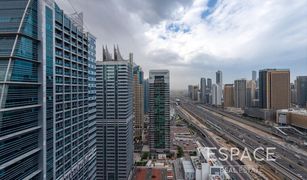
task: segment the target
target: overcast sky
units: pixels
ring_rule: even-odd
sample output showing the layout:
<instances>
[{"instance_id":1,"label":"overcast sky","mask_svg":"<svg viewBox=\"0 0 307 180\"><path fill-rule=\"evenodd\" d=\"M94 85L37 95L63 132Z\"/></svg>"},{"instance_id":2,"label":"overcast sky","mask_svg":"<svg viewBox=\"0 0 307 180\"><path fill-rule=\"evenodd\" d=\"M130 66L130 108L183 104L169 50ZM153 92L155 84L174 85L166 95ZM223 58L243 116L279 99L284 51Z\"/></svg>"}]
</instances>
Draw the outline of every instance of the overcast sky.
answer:
<instances>
[{"instance_id":1,"label":"overcast sky","mask_svg":"<svg viewBox=\"0 0 307 180\"><path fill-rule=\"evenodd\" d=\"M266 68L286 68L291 70L292 81L296 75L307 75L307 0L184 0L55 0L66 13L75 12L69 3L73 4L74 9L84 13L84 21L88 30L97 37L97 60L101 60L101 45L107 45L111 51L114 44L118 44L123 57L128 58L128 52L134 52L134 61L142 67L147 78L149 69L169 69L171 74L171 89L186 89L188 84L198 84L200 77L212 78L215 83L215 72L219 70L223 71L224 83L232 83L234 79L244 78L251 79L251 71Z\"/></svg>"}]
</instances>

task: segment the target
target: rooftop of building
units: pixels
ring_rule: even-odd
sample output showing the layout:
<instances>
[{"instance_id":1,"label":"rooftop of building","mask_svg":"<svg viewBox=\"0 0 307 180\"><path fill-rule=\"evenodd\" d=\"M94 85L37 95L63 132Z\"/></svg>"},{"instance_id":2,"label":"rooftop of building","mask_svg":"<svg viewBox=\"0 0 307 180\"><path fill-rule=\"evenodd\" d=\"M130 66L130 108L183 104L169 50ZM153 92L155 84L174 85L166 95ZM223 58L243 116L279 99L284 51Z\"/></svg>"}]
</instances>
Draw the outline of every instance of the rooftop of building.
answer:
<instances>
[{"instance_id":1,"label":"rooftop of building","mask_svg":"<svg viewBox=\"0 0 307 180\"><path fill-rule=\"evenodd\" d=\"M190 157L192 162L195 169L198 168L196 169L201 169L202 167L202 163L205 163L205 161L200 159L198 156L192 156Z\"/></svg>"},{"instance_id":2,"label":"rooftop of building","mask_svg":"<svg viewBox=\"0 0 307 180\"><path fill-rule=\"evenodd\" d=\"M198 148L198 150L201 155L207 162L208 163L212 166L221 166L221 163L218 161L217 160L216 156L214 154L210 149L210 148L205 147L202 147Z\"/></svg>"},{"instance_id":3,"label":"rooftop of building","mask_svg":"<svg viewBox=\"0 0 307 180\"><path fill-rule=\"evenodd\" d=\"M258 71L287 71L290 69L284 69L272 68L268 68L266 69L262 69Z\"/></svg>"},{"instance_id":4,"label":"rooftop of building","mask_svg":"<svg viewBox=\"0 0 307 180\"><path fill-rule=\"evenodd\" d=\"M172 143L171 144L171 149L173 150L177 150L177 146L178 146L182 147L184 152L188 152L195 151L195 149L198 147L196 143L194 135L192 135L187 127L185 127L171 126L171 130L170 137Z\"/></svg>"},{"instance_id":5,"label":"rooftop of building","mask_svg":"<svg viewBox=\"0 0 307 180\"><path fill-rule=\"evenodd\" d=\"M169 70L165 69L152 69L154 70L150 70L149 73L169 73Z\"/></svg>"},{"instance_id":6,"label":"rooftop of building","mask_svg":"<svg viewBox=\"0 0 307 180\"><path fill-rule=\"evenodd\" d=\"M184 171L187 172L194 173L195 171L193 166L190 160L186 160L182 158L181 160L183 167Z\"/></svg>"},{"instance_id":7,"label":"rooftop of building","mask_svg":"<svg viewBox=\"0 0 307 180\"><path fill-rule=\"evenodd\" d=\"M103 46L102 51L103 55L102 53L102 61L105 62L123 61L133 60L131 59L133 59L133 55L131 52L129 55L129 59L127 60L123 58L120 52L118 44L116 47L114 44L113 53L113 57L112 55L109 51L107 46Z\"/></svg>"},{"instance_id":8,"label":"rooftop of building","mask_svg":"<svg viewBox=\"0 0 307 180\"><path fill-rule=\"evenodd\" d=\"M307 110L305 109L295 109L292 108L288 109L283 109L277 110L278 113L282 112L286 113L290 112L291 113L303 115L306 115L307 117Z\"/></svg>"},{"instance_id":9,"label":"rooftop of building","mask_svg":"<svg viewBox=\"0 0 307 180\"><path fill-rule=\"evenodd\" d=\"M141 167L137 167L135 173L135 180L154 180L169 179L173 179L173 173L172 169L160 168L155 168Z\"/></svg>"},{"instance_id":10,"label":"rooftop of building","mask_svg":"<svg viewBox=\"0 0 307 180\"><path fill-rule=\"evenodd\" d=\"M233 84L225 84L224 87L230 86L233 87L235 85Z\"/></svg>"}]
</instances>

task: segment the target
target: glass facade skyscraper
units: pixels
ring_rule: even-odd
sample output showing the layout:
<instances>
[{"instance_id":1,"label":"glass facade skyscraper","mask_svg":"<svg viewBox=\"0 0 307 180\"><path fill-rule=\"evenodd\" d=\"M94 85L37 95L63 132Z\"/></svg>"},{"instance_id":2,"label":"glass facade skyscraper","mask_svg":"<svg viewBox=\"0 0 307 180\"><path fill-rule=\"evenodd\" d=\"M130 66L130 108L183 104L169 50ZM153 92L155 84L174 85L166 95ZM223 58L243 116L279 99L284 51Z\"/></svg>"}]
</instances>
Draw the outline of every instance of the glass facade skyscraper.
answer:
<instances>
[{"instance_id":1,"label":"glass facade skyscraper","mask_svg":"<svg viewBox=\"0 0 307 180\"><path fill-rule=\"evenodd\" d=\"M144 86L144 113L148 113L149 111L149 84L148 79L145 79L143 84Z\"/></svg>"},{"instance_id":2,"label":"glass facade skyscraper","mask_svg":"<svg viewBox=\"0 0 307 180\"><path fill-rule=\"evenodd\" d=\"M150 70L149 75L149 146L150 150L153 154L160 153L168 153L170 150L170 95L170 91L169 70Z\"/></svg>"},{"instance_id":3,"label":"glass facade skyscraper","mask_svg":"<svg viewBox=\"0 0 307 180\"><path fill-rule=\"evenodd\" d=\"M89 139L88 146L90 152L91 150L91 155L94 156L96 155L96 39L92 34L88 33L87 32L88 42L88 129L89 127L88 134L88 141ZM89 176L93 179L95 179L96 175L96 158L91 156L91 160L89 164Z\"/></svg>"},{"instance_id":4,"label":"glass facade skyscraper","mask_svg":"<svg viewBox=\"0 0 307 180\"><path fill-rule=\"evenodd\" d=\"M206 82L206 78L201 78L200 82L200 86L201 98L201 103L204 103L205 105L206 101L206 91L207 87Z\"/></svg>"},{"instance_id":5,"label":"glass facade skyscraper","mask_svg":"<svg viewBox=\"0 0 307 180\"><path fill-rule=\"evenodd\" d=\"M42 120L42 101L41 96L42 88L40 72L42 72L39 48L38 13L38 3L35 1L22 0L16 1L2 1L0 3L0 103L0 179L19 179L30 178L39 179L40 170L41 163L39 162L42 152L42 142L41 137L43 123Z\"/></svg>"},{"instance_id":6,"label":"glass facade skyscraper","mask_svg":"<svg viewBox=\"0 0 307 180\"><path fill-rule=\"evenodd\" d=\"M307 103L307 76L298 76L296 82L297 83L296 87L297 95L296 94L297 100L297 104L301 107L306 107Z\"/></svg>"},{"instance_id":7,"label":"glass facade skyscraper","mask_svg":"<svg viewBox=\"0 0 307 180\"><path fill-rule=\"evenodd\" d=\"M95 87L95 81L92 77L95 70L95 38L83 30L82 25L67 15L51 0L0 0L0 90L1 94L0 117L0 179L61 179L65 178L76 179L95 179L95 168L92 168L95 161L95 107L93 92L88 87Z\"/></svg>"}]
</instances>

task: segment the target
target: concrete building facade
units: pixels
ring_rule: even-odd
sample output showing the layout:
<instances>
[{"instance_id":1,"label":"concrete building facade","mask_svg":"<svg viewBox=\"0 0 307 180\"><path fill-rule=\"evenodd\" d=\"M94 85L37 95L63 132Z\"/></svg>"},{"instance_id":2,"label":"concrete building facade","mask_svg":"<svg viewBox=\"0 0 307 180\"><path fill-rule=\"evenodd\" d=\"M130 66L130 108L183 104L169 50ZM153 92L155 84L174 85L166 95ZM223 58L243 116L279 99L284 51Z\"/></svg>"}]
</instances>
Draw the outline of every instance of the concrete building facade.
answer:
<instances>
[{"instance_id":1,"label":"concrete building facade","mask_svg":"<svg viewBox=\"0 0 307 180\"><path fill-rule=\"evenodd\" d=\"M288 70L274 69L265 69L259 71L259 102L260 108L275 109L275 110L280 109L286 109L290 107L290 71Z\"/></svg>"},{"instance_id":2,"label":"concrete building facade","mask_svg":"<svg viewBox=\"0 0 307 180\"><path fill-rule=\"evenodd\" d=\"M133 166L133 153L134 149L133 142L133 65L132 54L128 60L123 59L118 48L114 48L114 57L111 56L107 48L103 49L103 61L97 61L97 77L96 75L97 84L96 88L97 94L97 161L97 179L105 180L112 179L125 180L132 176L131 175Z\"/></svg>"},{"instance_id":3,"label":"concrete building facade","mask_svg":"<svg viewBox=\"0 0 307 180\"><path fill-rule=\"evenodd\" d=\"M239 80L235 80L234 87L234 103L236 108L239 108L244 109L246 106L246 98L247 100L246 96L247 92L246 94L247 81L245 79L241 79Z\"/></svg>"},{"instance_id":4,"label":"concrete building facade","mask_svg":"<svg viewBox=\"0 0 307 180\"><path fill-rule=\"evenodd\" d=\"M207 79L207 89L208 93L211 93L212 85L212 79L208 78Z\"/></svg>"},{"instance_id":5,"label":"concrete building facade","mask_svg":"<svg viewBox=\"0 0 307 180\"><path fill-rule=\"evenodd\" d=\"M181 162L184 175L184 179L187 180L195 180L195 170L192 164L191 160L186 160L182 158L181 157Z\"/></svg>"},{"instance_id":6,"label":"concrete building facade","mask_svg":"<svg viewBox=\"0 0 307 180\"><path fill-rule=\"evenodd\" d=\"M134 117L134 138L140 140L142 140L143 129L144 125L144 92L143 77L144 75L142 70L140 66L134 66L133 71L133 85L134 99L133 103Z\"/></svg>"},{"instance_id":7,"label":"concrete building facade","mask_svg":"<svg viewBox=\"0 0 307 180\"><path fill-rule=\"evenodd\" d=\"M286 125L291 125L305 132L307 132L307 111L304 109L297 110L291 109L280 109L282 110L277 110L276 115L276 123Z\"/></svg>"},{"instance_id":8,"label":"concrete building facade","mask_svg":"<svg viewBox=\"0 0 307 180\"><path fill-rule=\"evenodd\" d=\"M222 104L223 94L223 79L222 70L221 72L220 70L216 72L216 77L217 93L217 97L216 95L217 101L217 105L221 105Z\"/></svg>"},{"instance_id":9,"label":"concrete building facade","mask_svg":"<svg viewBox=\"0 0 307 180\"><path fill-rule=\"evenodd\" d=\"M198 97L199 87L196 85L195 84L192 88L192 95L191 99L194 101L198 101Z\"/></svg>"},{"instance_id":10,"label":"concrete building facade","mask_svg":"<svg viewBox=\"0 0 307 180\"><path fill-rule=\"evenodd\" d=\"M212 103L210 104L218 106L222 105L222 101L221 101L222 99L221 94L222 90L220 85L214 84L212 86Z\"/></svg>"},{"instance_id":11,"label":"concrete building facade","mask_svg":"<svg viewBox=\"0 0 307 180\"><path fill-rule=\"evenodd\" d=\"M225 84L224 89L224 107L234 107L234 85L232 84Z\"/></svg>"},{"instance_id":12,"label":"concrete building facade","mask_svg":"<svg viewBox=\"0 0 307 180\"><path fill-rule=\"evenodd\" d=\"M200 102L205 104L207 102L206 97L207 87L206 82L206 78L201 78L200 82L200 86L201 98Z\"/></svg>"},{"instance_id":13,"label":"concrete building facade","mask_svg":"<svg viewBox=\"0 0 307 180\"><path fill-rule=\"evenodd\" d=\"M207 102L205 103L212 104L212 79L208 78L207 77L207 81L206 94L206 98Z\"/></svg>"},{"instance_id":14,"label":"concrete building facade","mask_svg":"<svg viewBox=\"0 0 307 180\"><path fill-rule=\"evenodd\" d=\"M256 82L252 80L248 80L250 81L247 81L246 90L246 106L249 107L255 107L255 103L253 103L256 98Z\"/></svg>"},{"instance_id":15,"label":"concrete building facade","mask_svg":"<svg viewBox=\"0 0 307 180\"><path fill-rule=\"evenodd\" d=\"M193 85L188 85L188 94L189 98L193 99L192 98L193 90Z\"/></svg>"}]
</instances>

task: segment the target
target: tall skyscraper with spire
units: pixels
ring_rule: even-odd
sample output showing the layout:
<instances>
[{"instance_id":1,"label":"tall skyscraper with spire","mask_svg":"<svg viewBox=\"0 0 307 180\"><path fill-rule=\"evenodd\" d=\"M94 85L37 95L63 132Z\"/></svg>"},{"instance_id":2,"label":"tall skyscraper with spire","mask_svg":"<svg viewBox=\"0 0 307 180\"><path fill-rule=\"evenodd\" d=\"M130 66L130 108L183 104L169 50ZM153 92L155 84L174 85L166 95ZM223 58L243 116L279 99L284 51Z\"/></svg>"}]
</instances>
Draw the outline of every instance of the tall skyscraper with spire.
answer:
<instances>
[{"instance_id":1,"label":"tall skyscraper with spire","mask_svg":"<svg viewBox=\"0 0 307 180\"><path fill-rule=\"evenodd\" d=\"M118 47L114 47L114 56L112 57L107 48L103 48L103 61L97 61L97 74L96 78L97 82L96 92L97 100L97 179L107 180L112 179L126 180L131 176L133 164L133 60L131 54L128 60L123 59L121 55Z\"/></svg>"}]
</instances>

